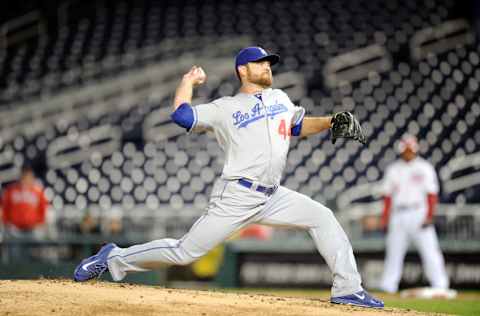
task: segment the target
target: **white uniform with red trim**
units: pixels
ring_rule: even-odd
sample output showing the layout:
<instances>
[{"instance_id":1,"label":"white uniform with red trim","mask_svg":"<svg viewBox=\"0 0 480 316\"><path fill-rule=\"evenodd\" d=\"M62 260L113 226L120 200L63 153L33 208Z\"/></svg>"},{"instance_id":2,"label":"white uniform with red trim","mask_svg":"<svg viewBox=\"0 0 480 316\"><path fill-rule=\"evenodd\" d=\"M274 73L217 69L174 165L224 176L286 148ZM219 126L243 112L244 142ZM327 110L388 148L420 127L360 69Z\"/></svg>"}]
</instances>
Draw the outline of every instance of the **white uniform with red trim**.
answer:
<instances>
[{"instance_id":1,"label":"white uniform with red trim","mask_svg":"<svg viewBox=\"0 0 480 316\"><path fill-rule=\"evenodd\" d=\"M264 89L260 96L240 93L232 97L224 97L209 103L193 107L193 124L189 131L207 129L212 130L225 153L225 164L221 178L215 183L207 210L184 237L178 240L172 239L163 239L123 249L117 248L112 250L107 261L109 270L114 280L121 280L130 271L143 271L167 264L188 264L202 256L217 245L228 238L231 234L252 223L293 227L308 230L321 254L333 273L332 296L348 295L362 290L360 276L357 269L351 246L346 235L334 216L331 210L308 197L279 185L286 160L289 147L291 134L299 134L305 110L294 105L283 91L276 89Z\"/></svg>"},{"instance_id":2,"label":"white uniform with red trim","mask_svg":"<svg viewBox=\"0 0 480 316\"><path fill-rule=\"evenodd\" d=\"M433 224L423 229L421 226L427 216L427 194L438 194L439 188L436 173L433 166L419 156L408 162L400 159L387 168L383 183L383 192L385 196L390 196L392 200L392 208L388 228L388 233L386 243L386 250L385 267L380 287L387 292L396 292L401 276L404 258L410 243L413 242L420 254L425 274L433 287L446 289L449 285L448 277L445 270L444 260L440 250L436 233Z\"/></svg>"}]
</instances>

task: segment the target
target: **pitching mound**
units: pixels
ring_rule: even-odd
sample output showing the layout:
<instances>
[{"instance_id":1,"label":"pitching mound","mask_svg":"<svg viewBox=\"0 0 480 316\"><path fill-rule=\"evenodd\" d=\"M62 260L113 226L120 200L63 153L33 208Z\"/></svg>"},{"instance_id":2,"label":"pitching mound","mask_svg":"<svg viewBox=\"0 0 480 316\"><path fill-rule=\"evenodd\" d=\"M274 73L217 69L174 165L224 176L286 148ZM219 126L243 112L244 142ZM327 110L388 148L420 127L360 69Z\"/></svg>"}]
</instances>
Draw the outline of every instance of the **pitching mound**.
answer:
<instances>
[{"instance_id":1,"label":"pitching mound","mask_svg":"<svg viewBox=\"0 0 480 316\"><path fill-rule=\"evenodd\" d=\"M77 316L118 315L212 315L216 316L229 315L303 315L392 315L425 315L420 313L395 309L375 310L334 305L324 300L315 300L273 296L246 294L226 293L215 291L182 290L157 287L96 282L80 283L64 280L28 280L10 281L0 281L0 315L27 315L31 316L40 315L72 315Z\"/></svg>"}]
</instances>

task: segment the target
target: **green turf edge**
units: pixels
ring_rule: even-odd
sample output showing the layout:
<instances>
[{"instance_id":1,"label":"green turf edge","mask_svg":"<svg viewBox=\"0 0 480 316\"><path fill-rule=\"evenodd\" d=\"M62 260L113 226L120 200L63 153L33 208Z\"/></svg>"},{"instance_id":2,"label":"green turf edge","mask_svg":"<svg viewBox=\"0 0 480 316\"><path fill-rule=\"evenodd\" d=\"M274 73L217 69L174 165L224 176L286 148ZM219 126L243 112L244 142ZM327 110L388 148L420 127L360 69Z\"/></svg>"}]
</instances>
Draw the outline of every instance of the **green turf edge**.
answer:
<instances>
[{"instance_id":1,"label":"green turf edge","mask_svg":"<svg viewBox=\"0 0 480 316\"><path fill-rule=\"evenodd\" d=\"M450 300L440 299L423 299L401 298L397 295L392 295L372 292L373 295L385 301L386 307L404 309L408 309L422 312L447 314L467 316L480 316L480 291L460 291L457 299ZM216 289L227 292L252 293L257 293L280 296L330 299L330 293L328 290L298 289L274 289L252 288L238 288L234 289Z\"/></svg>"},{"instance_id":2,"label":"green turf edge","mask_svg":"<svg viewBox=\"0 0 480 316\"><path fill-rule=\"evenodd\" d=\"M434 299L430 300L424 299L393 299L389 298L385 300L385 306L406 309L410 309L423 312L440 313L467 316L475 316L480 315L480 300L444 300Z\"/></svg>"}]
</instances>

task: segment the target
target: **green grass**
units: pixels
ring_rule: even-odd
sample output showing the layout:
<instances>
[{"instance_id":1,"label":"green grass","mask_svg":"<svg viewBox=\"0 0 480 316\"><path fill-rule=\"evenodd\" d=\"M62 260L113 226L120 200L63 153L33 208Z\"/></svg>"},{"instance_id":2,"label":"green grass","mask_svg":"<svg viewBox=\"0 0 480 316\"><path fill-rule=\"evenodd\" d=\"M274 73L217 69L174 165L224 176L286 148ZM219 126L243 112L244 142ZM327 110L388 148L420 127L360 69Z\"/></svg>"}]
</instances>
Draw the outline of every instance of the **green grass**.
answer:
<instances>
[{"instance_id":1,"label":"green grass","mask_svg":"<svg viewBox=\"0 0 480 316\"><path fill-rule=\"evenodd\" d=\"M413 299L391 298L385 298L385 302L386 306L406 309L410 309L418 311L427 312L443 313L448 314L470 316L480 315L480 299L465 299L461 297L453 300L445 300L433 299L429 300L425 299Z\"/></svg>"},{"instance_id":2,"label":"green grass","mask_svg":"<svg viewBox=\"0 0 480 316\"><path fill-rule=\"evenodd\" d=\"M386 307L390 307L404 309L409 309L424 312L449 314L467 316L476 316L480 315L480 291L459 291L458 297L452 300L438 299L425 299L403 298L398 295L392 295L372 292L373 295L384 300ZM257 293L281 296L313 298L318 298L328 300L331 292L323 290L281 289L233 289L227 291L238 292Z\"/></svg>"}]
</instances>

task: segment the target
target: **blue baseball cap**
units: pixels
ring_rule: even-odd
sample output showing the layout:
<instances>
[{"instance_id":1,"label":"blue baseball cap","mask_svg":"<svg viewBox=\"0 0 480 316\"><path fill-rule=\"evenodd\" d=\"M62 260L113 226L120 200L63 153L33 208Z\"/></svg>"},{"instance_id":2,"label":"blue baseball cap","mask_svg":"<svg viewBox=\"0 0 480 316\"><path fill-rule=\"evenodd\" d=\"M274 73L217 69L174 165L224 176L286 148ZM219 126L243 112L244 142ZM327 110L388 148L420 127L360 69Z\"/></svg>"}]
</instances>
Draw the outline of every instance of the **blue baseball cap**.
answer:
<instances>
[{"instance_id":1,"label":"blue baseball cap","mask_svg":"<svg viewBox=\"0 0 480 316\"><path fill-rule=\"evenodd\" d=\"M269 61L272 66L280 61L280 56L275 54L270 54L261 47L248 47L243 49L237 54L235 62L235 68L241 65L244 65L250 62L256 62L265 60Z\"/></svg>"}]
</instances>

